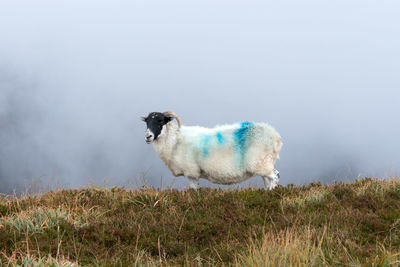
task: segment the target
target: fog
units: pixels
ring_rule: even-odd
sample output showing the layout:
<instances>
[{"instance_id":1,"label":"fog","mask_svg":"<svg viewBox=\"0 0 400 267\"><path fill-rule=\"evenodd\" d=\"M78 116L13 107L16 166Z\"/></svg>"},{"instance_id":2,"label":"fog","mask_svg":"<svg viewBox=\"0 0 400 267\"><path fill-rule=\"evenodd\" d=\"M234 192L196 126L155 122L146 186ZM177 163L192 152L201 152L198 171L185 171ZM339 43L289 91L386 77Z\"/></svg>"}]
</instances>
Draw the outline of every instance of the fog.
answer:
<instances>
[{"instance_id":1,"label":"fog","mask_svg":"<svg viewBox=\"0 0 400 267\"><path fill-rule=\"evenodd\" d=\"M185 188L189 185L185 178L173 178L152 147L144 142L145 125L138 117L152 111L172 110L180 116L183 124L209 126L246 120L268 122L276 128L283 138L281 158L276 165L281 174L281 184L304 184L314 181L325 183L354 180L358 177L371 176L384 178L398 175L400 160L400 126L398 117L400 113L400 2L396 1L207 1L4 1L0 3L0 192L21 191L30 186L75 188L90 185L141 186ZM257 176L238 186L262 186L262 180ZM202 179L200 186L216 186Z\"/></svg>"}]
</instances>

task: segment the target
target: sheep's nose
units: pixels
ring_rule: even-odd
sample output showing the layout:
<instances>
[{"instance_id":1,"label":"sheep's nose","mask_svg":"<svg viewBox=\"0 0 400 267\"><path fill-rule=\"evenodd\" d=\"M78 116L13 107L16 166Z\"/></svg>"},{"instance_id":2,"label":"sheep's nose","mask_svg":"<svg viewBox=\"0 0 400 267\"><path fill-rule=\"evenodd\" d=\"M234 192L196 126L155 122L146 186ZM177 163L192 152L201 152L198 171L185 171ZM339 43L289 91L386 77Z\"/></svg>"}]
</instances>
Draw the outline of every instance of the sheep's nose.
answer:
<instances>
[{"instance_id":1,"label":"sheep's nose","mask_svg":"<svg viewBox=\"0 0 400 267\"><path fill-rule=\"evenodd\" d=\"M149 134L151 135L147 135L146 138L148 140L149 140L154 137L152 136L154 135Z\"/></svg>"}]
</instances>

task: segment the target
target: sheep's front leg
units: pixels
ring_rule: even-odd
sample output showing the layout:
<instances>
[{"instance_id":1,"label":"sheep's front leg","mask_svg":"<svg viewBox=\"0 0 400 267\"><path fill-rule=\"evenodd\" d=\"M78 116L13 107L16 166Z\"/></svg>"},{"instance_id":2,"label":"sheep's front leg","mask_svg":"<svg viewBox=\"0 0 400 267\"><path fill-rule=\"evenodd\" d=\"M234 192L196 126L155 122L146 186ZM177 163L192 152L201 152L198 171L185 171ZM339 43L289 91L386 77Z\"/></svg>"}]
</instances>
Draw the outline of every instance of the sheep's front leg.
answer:
<instances>
[{"instance_id":1,"label":"sheep's front leg","mask_svg":"<svg viewBox=\"0 0 400 267\"><path fill-rule=\"evenodd\" d=\"M188 177L189 181L189 184L190 188L195 189L197 189L199 184L199 180L198 178Z\"/></svg>"}]
</instances>

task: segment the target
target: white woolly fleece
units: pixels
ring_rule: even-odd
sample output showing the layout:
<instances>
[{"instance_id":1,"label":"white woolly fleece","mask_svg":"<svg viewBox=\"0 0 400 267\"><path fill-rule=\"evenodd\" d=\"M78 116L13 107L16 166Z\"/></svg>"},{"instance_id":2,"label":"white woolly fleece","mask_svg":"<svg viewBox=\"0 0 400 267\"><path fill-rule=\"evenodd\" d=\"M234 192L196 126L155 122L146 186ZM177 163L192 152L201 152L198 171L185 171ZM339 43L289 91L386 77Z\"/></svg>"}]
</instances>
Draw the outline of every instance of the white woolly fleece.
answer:
<instances>
[{"instance_id":1,"label":"white woolly fleece","mask_svg":"<svg viewBox=\"0 0 400 267\"><path fill-rule=\"evenodd\" d=\"M184 125L180 128L175 124L169 121L163 128L161 133L153 143L156 151L160 157L172 172L174 176L186 176L191 182L191 186L195 187L199 179L203 178L218 184L229 184L238 183L248 179L254 176L261 176L264 180L266 189L271 189L277 184L278 180L277 171L274 170L274 165L279 156L282 144L280 135L276 131L276 130L267 124L263 123L244 122L230 125L224 125L213 128L207 128L196 126L189 127Z\"/></svg>"}]
</instances>

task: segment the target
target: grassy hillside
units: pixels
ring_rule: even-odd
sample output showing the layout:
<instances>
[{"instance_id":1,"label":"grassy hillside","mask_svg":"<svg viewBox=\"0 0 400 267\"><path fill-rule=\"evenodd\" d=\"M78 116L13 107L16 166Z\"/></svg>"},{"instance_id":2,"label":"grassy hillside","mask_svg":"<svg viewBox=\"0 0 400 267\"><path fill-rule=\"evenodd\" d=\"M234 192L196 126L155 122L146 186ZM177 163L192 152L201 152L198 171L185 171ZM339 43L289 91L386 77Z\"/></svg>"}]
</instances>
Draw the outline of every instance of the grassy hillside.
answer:
<instances>
[{"instance_id":1,"label":"grassy hillside","mask_svg":"<svg viewBox=\"0 0 400 267\"><path fill-rule=\"evenodd\" d=\"M38 195L15 198L7 196L0 197L0 258L4 266L17 264L67 266L90 265L189 265L290 266L353 265L380 266L400 265L400 179L385 181L371 179L363 179L350 184L338 184L326 186L316 184L300 187L295 186L279 187L271 191L257 189L225 190L202 188L196 191L192 190L181 191L171 190L159 191L149 189L130 191L119 188L90 188L79 190L62 190Z\"/></svg>"}]
</instances>

